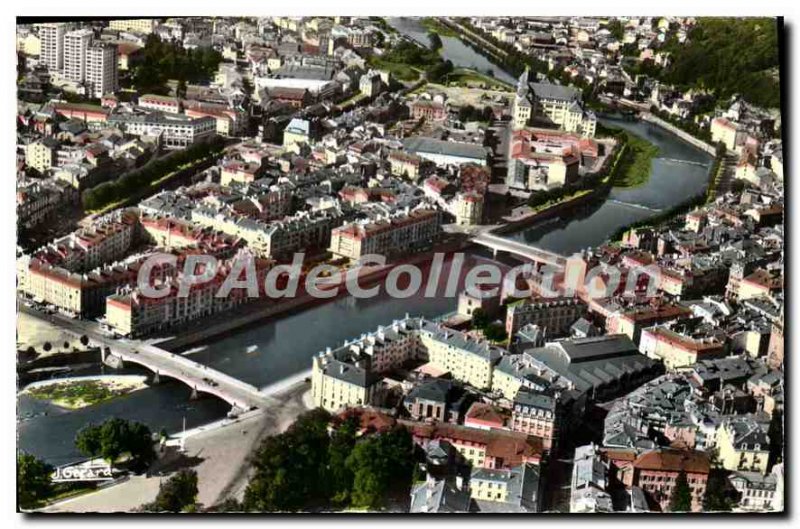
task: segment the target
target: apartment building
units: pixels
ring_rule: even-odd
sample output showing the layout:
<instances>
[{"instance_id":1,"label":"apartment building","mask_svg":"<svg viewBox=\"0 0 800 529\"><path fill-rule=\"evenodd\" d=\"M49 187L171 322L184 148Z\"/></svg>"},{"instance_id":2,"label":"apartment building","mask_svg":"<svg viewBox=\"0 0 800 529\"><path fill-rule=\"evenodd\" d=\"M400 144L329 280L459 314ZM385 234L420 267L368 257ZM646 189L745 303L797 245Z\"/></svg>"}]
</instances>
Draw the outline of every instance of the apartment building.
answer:
<instances>
[{"instance_id":1,"label":"apartment building","mask_svg":"<svg viewBox=\"0 0 800 529\"><path fill-rule=\"evenodd\" d=\"M747 135L745 130L739 128L737 124L725 118L719 117L711 120L710 130L712 139L712 143L723 143L728 150L734 150L745 141Z\"/></svg>"},{"instance_id":2,"label":"apartment building","mask_svg":"<svg viewBox=\"0 0 800 529\"><path fill-rule=\"evenodd\" d=\"M242 249L229 260L220 264L214 278L204 282L191 284L186 295L179 295L182 282L186 280L182 273L174 273L166 276L160 281L154 281L156 288L169 288L168 294L162 297L154 298L143 296L137 286L110 296L106 299L106 323L118 333L127 336L143 336L153 332L170 328L230 310L249 301L247 289L241 288L233 289L226 297L216 295L230 274L235 261L252 259L258 284L263 285L266 274L272 265L271 261L255 257L247 249ZM183 268L179 264L178 271Z\"/></svg>"},{"instance_id":3,"label":"apartment building","mask_svg":"<svg viewBox=\"0 0 800 529\"><path fill-rule=\"evenodd\" d=\"M410 430L414 441L424 449L433 441L445 441L454 447L459 454L474 468L480 468L492 470L511 469L524 464L540 465L543 452L542 444L540 439L522 433L495 429L480 429L443 422L431 423L402 420L396 421Z\"/></svg>"},{"instance_id":4,"label":"apartment building","mask_svg":"<svg viewBox=\"0 0 800 529\"><path fill-rule=\"evenodd\" d=\"M705 452L685 450L663 449L657 449L642 454L634 459L629 467L622 469L622 482L628 486L638 486L659 504L663 512L667 510L678 476L684 472L690 488L692 499L692 511L701 511L710 467L708 456Z\"/></svg>"},{"instance_id":5,"label":"apartment building","mask_svg":"<svg viewBox=\"0 0 800 529\"><path fill-rule=\"evenodd\" d=\"M312 397L315 405L331 412L335 412L345 408L378 403L382 392L380 387L381 377L368 366L369 359L365 357L360 357L346 349L340 349L333 353L321 353L312 359Z\"/></svg>"},{"instance_id":6,"label":"apartment building","mask_svg":"<svg viewBox=\"0 0 800 529\"><path fill-rule=\"evenodd\" d=\"M758 472L763 475L767 473L769 458L769 438L766 432L768 425L758 422L751 417L744 416L731 418L723 422L717 432L716 439L716 446L718 454L718 459L723 468L733 471L741 470Z\"/></svg>"},{"instance_id":7,"label":"apartment building","mask_svg":"<svg viewBox=\"0 0 800 529\"><path fill-rule=\"evenodd\" d=\"M69 80L78 83L82 83L86 80L87 62L87 51L93 39L94 34L91 29L85 28L68 32L64 36L64 77Z\"/></svg>"},{"instance_id":8,"label":"apartment building","mask_svg":"<svg viewBox=\"0 0 800 529\"><path fill-rule=\"evenodd\" d=\"M592 112L583 110L581 93L577 88L549 83L528 83L528 71L526 70L519 79L515 98L512 102L512 116L514 128L523 128L533 121L542 121L549 124L558 126L561 130L578 133L585 137L594 137L596 130L597 121L596 117Z\"/></svg>"},{"instance_id":9,"label":"apartment building","mask_svg":"<svg viewBox=\"0 0 800 529\"><path fill-rule=\"evenodd\" d=\"M519 392L525 390L535 393L543 392L548 389L556 376L555 372L549 369L546 365L524 353L520 354L503 356L494 369L492 379L492 392L512 403Z\"/></svg>"},{"instance_id":10,"label":"apartment building","mask_svg":"<svg viewBox=\"0 0 800 529\"><path fill-rule=\"evenodd\" d=\"M39 25L39 35L41 42L41 49L40 60L45 65L51 73L61 71L64 67L64 37L67 31L67 25L59 23Z\"/></svg>"},{"instance_id":11,"label":"apartment building","mask_svg":"<svg viewBox=\"0 0 800 529\"><path fill-rule=\"evenodd\" d=\"M127 114L112 114L108 119L109 125L116 126L128 134L136 136L151 136L160 138L161 144L167 149L181 149L206 140L214 136L216 132L216 120L210 117L192 118L177 114L168 114L160 112L153 112L145 115Z\"/></svg>"},{"instance_id":12,"label":"apartment building","mask_svg":"<svg viewBox=\"0 0 800 529\"><path fill-rule=\"evenodd\" d=\"M419 343L418 330L429 323L420 318L407 318L402 320L398 320L387 326L381 326L374 332L366 334L334 350L329 349L314 357L312 368L312 396L316 405L334 413L342 408L371 404L376 404L381 392L377 386L382 374L400 366L409 360L418 358L421 354Z\"/></svg>"},{"instance_id":13,"label":"apartment building","mask_svg":"<svg viewBox=\"0 0 800 529\"><path fill-rule=\"evenodd\" d=\"M154 94L143 94L138 99L138 106L145 109L175 114L181 113L181 100L175 97L165 96Z\"/></svg>"},{"instance_id":14,"label":"apartment building","mask_svg":"<svg viewBox=\"0 0 800 529\"><path fill-rule=\"evenodd\" d=\"M112 94L118 90L118 69L117 46L111 43L95 42L88 46L86 53L86 76L85 80L89 96L95 98L100 98L107 94Z\"/></svg>"},{"instance_id":15,"label":"apartment building","mask_svg":"<svg viewBox=\"0 0 800 529\"><path fill-rule=\"evenodd\" d=\"M214 119L216 123L216 131L218 135L229 137L241 136L245 131L247 123L247 116L245 112L230 108L225 105L198 102L196 101L184 101L184 111L185 115L193 118L209 117Z\"/></svg>"},{"instance_id":16,"label":"apartment building","mask_svg":"<svg viewBox=\"0 0 800 529\"><path fill-rule=\"evenodd\" d=\"M37 170L41 174L46 175L53 166L56 165L56 155L59 145L58 141L51 137L45 137L40 140L32 142L25 146L25 162L27 166Z\"/></svg>"},{"instance_id":17,"label":"apartment building","mask_svg":"<svg viewBox=\"0 0 800 529\"><path fill-rule=\"evenodd\" d=\"M421 168L423 160L418 156L399 150L395 150L390 152L387 158L389 162L391 174L397 176L403 176L415 180L421 175Z\"/></svg>"},{"instance_id":18,"label":"apartment building","mask_svg":"<svg viewBox=\"0 0 800 529\"><path fill-rule=\"evenodd\" d=\"M62 207L66 207L77 200L77 195L69 185L55 181L47 181L32 180L17 183L17 220L20 226L33 227L38 225L50 217Z\"/></svg>"},{"instance_id":19,"label":"apartment building","mask_svg":"<svg viewBox=\"0 0 800 529\"><path fill-rule=\"evenodd\" d=\"M518 391L513 401L511 427L512 430L541 438L544 450L548 452L552 451L556 445L558 440L560 418L557 399L549 395L527 391Z\"/></svg>"},{"instance_id":20,"label":"apartment building","mask_svg":"<svg viewBox=\"0 0 800 529\"><path fill-rule=\"evenodd\" d=\"M483 219L484 203L484 195L476 191L469 191L467 192L461 192L457 193L455 198L452 202L452 212L456 219L456 223L460 226L473 226L480 225Z\"/></svg>"},{"instance_id":21,"label":"apartment building","mask_svg":"<svg viewBox=\"0 0 800 529\"><path fill-rule=\"evenodd\" d=\"M109 28L116 31L144 34L151 34L158 26L158 19L121 19L110 21Z\"/></svg>"},{"instance_id":22,"label":"apartment building","mask_svg":"<svg viewBox=\"0 0 800 529\"><path fill-rule=\"evenodd\" d=\"M512 468L495 470L482 468L477 468L472 471L470 479L470 492L472 499L476 501L481 510L482 503L486 502L496 505L492 510L497 509L501 512L519 512L534 513L539 512L540 500L540 483L539 466L527 463Z\"/></svg>"},{"instance_id":23,"label":"apartment building","mask_svg":"<svg viewBox=\"0 0 800 529\"><path fill-rule=\"evenodd\" d=\"M119 288L135 283L141 264L141 258L128 262L107 266L82 274L73 272L59 264L51 264L41 259L24 256L17 260L17 269L18 291L40 302L51 304L66 312L83 317L93 317L102 315L105 309L105 299Z\"/></svg>"},{"instance_id":24,"label":"apartment building","mask_svg":"<svg viewBox=\"0 0 800 529\"><path fill-rule=\"evenodd\" d=\"M375 221L355 222L334 229L331 234L330 251L334 254L356 260L366 255L373 254L388 256L403 254L416 249L427 248L433 242L440 232L440 211L432 209L417 209L410 211L406 210L398 213L391 217Z\"/></svg>"},{"instance_id":25,"label":"apartment building","mask_svg":"<svg viewBox=\"0 0 800 529\"><path fill-rule=\"evenodd\" d=\"M580 299L571 297L562 297L560 298L544 298L518 302L508 308L506 318L506 331L509 336L513 336L524 326L532 324L544 329L549 337L567 336L572 325L579 319L586 315L588 308Z\"/></svg>"},{"instance_id":26,"label":"apartment building","mask_svg":"<svg viewBox=\"0 0 800 529\"><path fill-rule=\"evenodd\" d=\"M486 341L475 339L466 334L443 327L432 325L420 329L420 345L425 350L429 362L432 366L450 373L454 379L459 380L476 388L489 390L492 386L492 376L494 367L503 355L504 351Z\"/></svg>"},{"instance_id":27,"label":"apartment building","mask_svg":"<svg viewBox=\"0 0 800 529\"><path fill-rule=\"evenodd\" d=\"M254 163L249 163L232 160L222 164L220 174L220 184L224 186L229 186L232 182L247 183L251 183L259 178L262 168L260 164Z\"/></svg>"},{"instance_id":28,"label":"apartment building","mask_svg":"<svg viewBox=\"0 0 800 529\"><path fill-rule=\"evenodd\" d=\"M606 331L610 334L626 334L634 343L639 344L642 329L680 319L692 317L692 311L688 308L678 304L662 304L651 306L643 306L620 310L612 313L606 318Z\"/></svg>"},{"instance_id":29,"label":"apartment building","mask_svg":"<svg viewBox=\"0 0 800 529\"><path fill-rule=\"evenodd\" d=\"M725 343L713 338L693 338L674 331L664 326L655 326L642 330L638 349L644 354L652 358L662 360L667 369L671 370L692 365L703 359L719 358L726 355Z\"/></svg>"}]
</instances>

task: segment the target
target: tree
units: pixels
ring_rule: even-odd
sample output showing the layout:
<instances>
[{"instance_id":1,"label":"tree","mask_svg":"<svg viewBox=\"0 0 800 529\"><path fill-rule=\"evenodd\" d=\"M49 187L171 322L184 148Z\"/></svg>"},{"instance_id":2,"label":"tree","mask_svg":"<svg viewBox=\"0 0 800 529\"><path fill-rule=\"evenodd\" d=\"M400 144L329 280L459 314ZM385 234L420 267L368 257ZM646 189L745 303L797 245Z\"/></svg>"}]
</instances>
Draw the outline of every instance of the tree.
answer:
<instances>
[{"instance_id":1,"label":"tree","mask_svg":"<svg viewBox=\"0 0 800 529\"><path fill-rule=\"evenodd\" d=\"M184 98L186 97L187 89L187 85L186 81L182 77L178 82L176 89L176 97L180 98Z\"/></svg>"},{"instance_id":2,"label":"tree","mask_svg":"<svg viewBox=\"0 0 800 529\"><path fill-rule=\"evenodd\" d=\"M90 457L101 457L113 464L124 454L128 454L130 458L129 462L131 469L137 472L142 471L151 463L155 456L151 433L148 427L143 424L118 418L107 419L102 425L88 425L79 431L75 440L76 447L84 454Z\"/></svg>"},{"instance_id":3,"label":"tree","mask_svg":"<svg viewBox=\"0 0 800 529\"><path fill-rule=\"evenodd\" d=\"M156 498L152 503L145 506L145 510L156 512L184 512L188 510L196 508L196 499L198 492L197 482L198 484L197 474L194 469L183 469L168 479L167 481L160 484L159 491Z\"/></svg>"},{"instance_id":4,"label":"tree","mask_svg":"<svg viewBox=\"0 0 800 529\"><path fill-rule=\"evenodd\" d=\"M488 326L491 322L490 318L483 309L477 308L472 312L472 317L473 327L479 329L483 329Z\"/></svg>"},{"instance_id":5,"label":"tree","mask_svg":"<svg viewBox=\"0 0 800 529\"><path fill-rule=\"evenodd\" d=\"M50 476L53 471L52 467L41 460L30 454L23 452L17 454L17 495L18 507L26 509L34 508L53 493L53 487Z\"/></svg>"},{"instance_id":6,"label":"tree","mask_svg":"<svg viewBox=\"0 0 800 529\"><path fill-rule=\"evenodd\" d=\"M769 453L768 468L772 468L773 465L783 460L783 445L784 441L783 430L783 413L779 410L774 410L772 416L768 431L769 445Z\"/></svg>"},{"instance_id":7,"label":"tree","mask_svg":"<svg viewBox=\"0 0 800 529\"><path fill-rule=\"evenodd\" d=\"M287 431L279 435L266 438L258 449L253 459L254 474L245 491L244 504L245 510L262 511L294 511L327 502L327 459L329 439L327 430L330 414L320 408L300 416Z\"/></svg>"},{"instance_id":8,"label":"tree","mask_svg":"<svg viewBox=\"0 0 800 529\"><path fill-rule=\"evenodd\" d=\"M215 507L217 512L246 512L243 504L235 498L228 497Z\"/></svg>"},{"instance_id":9,"label":"tree","mask_svg":"<svg viewBox=\"0 0 800 529\"><path fill-rule=\"evenodd\" d=\"M93 458L99 456L101 452L102 446L100 438L100 427L95 425L90 424L78 431L75 440L75 446L82 454Z\"/></svg>"},{"instance_id":10,"label":"tree","mask_svg":"<svg viewBox=\"0 0 800 529\"><path fill-rule=\"evenodd\" d=\"M332 434L328 451L328 465L329 481L331 489L329 493L331 500L337 504L346 504L349 499L353 481L353 473L347 465L347 459L355 446L356 440L357 421L353 418L349 418Z\"/></svg>"},{"instance_id":11,"label":"tree","mask_svg":"<svg viewBox=\"0 0 800 529\"><path fill-rule=\"evenodd\" d=\"M346 463L353 473L354 478L351 496L353 506L374 509L381 507L385 502L390 491L395 490L407 494L410 489L413 467L413 444L409 431L401 427L386 433L372 436L357 442Z\"/></svg>"},{"instance_id":12,"label":"tree","mask_svg":"<svg viewBox=\"0 0 800 529\"><path fill-rule=\"evenodd\" d=\"M443 45L442 41L440 37L437 33L433 31L428 33L428 37L430 41L430 45L432 50L437 50L441 49Z\"/></svg>"},{"instance_id":13,"label":"tree","mask_svg":"<svg viewBox=\"0 0 800 529\"><path fill-rule=\"evenodd\" d=\"M716 468L711 468L706 486L706 491L703 500L703 511L710 512L726 512L731 511L735 503L731 493L731 489L724 470Z\"/></svg>"},{"instance_id":14,"label":"tree","mask_svg":"<svg viewBox=\"0 0 800 529\"><path fill-rule=\"evenodd\" d=\"M678 476L670 498L669 505L668 507L670 512L687 512L692 510L692 495L685 472L681 471Z\"/></svg>"}]
</instances>

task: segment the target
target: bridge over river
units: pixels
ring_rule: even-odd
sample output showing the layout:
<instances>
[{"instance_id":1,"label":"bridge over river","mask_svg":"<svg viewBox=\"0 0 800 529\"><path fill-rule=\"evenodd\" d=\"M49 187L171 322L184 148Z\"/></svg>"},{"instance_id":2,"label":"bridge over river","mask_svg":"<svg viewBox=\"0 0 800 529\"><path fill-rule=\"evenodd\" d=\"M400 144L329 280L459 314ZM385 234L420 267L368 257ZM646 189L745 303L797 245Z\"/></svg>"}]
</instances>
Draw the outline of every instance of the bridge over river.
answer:
<instances>
[{"instance_id":1,"label":"bridge over river","mask_svg":"<svg viewBox=\"0 0 800 529\"><path fill-rule=\"evenodd\" d=\"M245 411L275 404L276 400L264 394L256 387L205 365L143 341L118 338L103 330L97 322L73 319L61 314L48 315L19 303L20 310L32 316L55 325L67 332L78 337L86 336L91 344L101 348L103 362L113 367L122 367L126 361L142 366L152 371L156 382L162 377L168 377L181 381L192 389L193 394L208 393L226 401L233 407L233 411Z\"/></svg>"}]
</instances>

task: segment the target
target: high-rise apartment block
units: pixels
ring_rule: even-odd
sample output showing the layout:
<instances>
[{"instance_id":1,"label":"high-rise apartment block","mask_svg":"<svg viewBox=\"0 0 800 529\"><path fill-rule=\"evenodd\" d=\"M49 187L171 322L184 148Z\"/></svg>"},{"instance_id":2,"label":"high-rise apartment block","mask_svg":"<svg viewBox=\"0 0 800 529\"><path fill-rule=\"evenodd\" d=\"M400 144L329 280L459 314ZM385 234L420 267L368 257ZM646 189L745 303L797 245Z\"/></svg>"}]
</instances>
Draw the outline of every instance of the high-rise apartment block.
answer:
<instances>
[{"instance_id":1,"label":"high-rise apartment block","mask_svg":"<svg viewBox=\"0 0 800 529\"><path fill-rule=\"evenodd\" d=\"M80 83L84 81L86 77L86 73L87 51L93 39L93 32L89 28L76 30L69 32L64 35L64 77L69 80Z\"/></svg>"},{"instance_id":2,"label":"high-rise apartment block","mask_svg":"<svg viewBox=\"0 0 800 529\"><path fill-rule=\"evenodd\" d=\"M106 94L115 92L118 87L117 47L110 43L94 42L88 47L86 55L86 75L87 93L90 97L99 98Z\"/></svg>"},{"instance_id":3,"label":"high-rise apartment block","mask_svg":"<svg viewBox=\"0 0 800 529\"><path fill-rule=\"evenodd\" d=\"M39 28L39 34L41 41L41 62L46 65L50 72L61 71L64 65L64 36L66 32L66 26L63 24L42 24Z\"/></svg>"}]
</instances>

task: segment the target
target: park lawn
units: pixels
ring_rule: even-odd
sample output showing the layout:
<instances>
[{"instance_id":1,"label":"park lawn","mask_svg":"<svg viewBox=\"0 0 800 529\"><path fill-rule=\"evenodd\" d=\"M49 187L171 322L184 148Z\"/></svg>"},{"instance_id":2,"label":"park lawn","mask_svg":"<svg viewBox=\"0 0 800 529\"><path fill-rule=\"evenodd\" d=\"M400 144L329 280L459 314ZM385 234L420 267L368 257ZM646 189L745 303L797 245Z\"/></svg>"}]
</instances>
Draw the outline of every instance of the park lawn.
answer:
<instances>
[{"instance_id":1,"label":"park lawn","mask_svg":"<svg viewBox=\"0 0 800 529\"><path fill-rule=\"evenodd\" d=\"M652 165L652 161L660 152L659 148L650 142L632 134L626 132L627 138L626 149L621 158L613 179L613 185L616 187L636 187L645 184L649 179Z\"/></svg>"}]
</instances>

